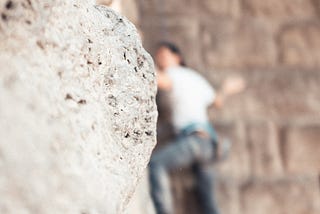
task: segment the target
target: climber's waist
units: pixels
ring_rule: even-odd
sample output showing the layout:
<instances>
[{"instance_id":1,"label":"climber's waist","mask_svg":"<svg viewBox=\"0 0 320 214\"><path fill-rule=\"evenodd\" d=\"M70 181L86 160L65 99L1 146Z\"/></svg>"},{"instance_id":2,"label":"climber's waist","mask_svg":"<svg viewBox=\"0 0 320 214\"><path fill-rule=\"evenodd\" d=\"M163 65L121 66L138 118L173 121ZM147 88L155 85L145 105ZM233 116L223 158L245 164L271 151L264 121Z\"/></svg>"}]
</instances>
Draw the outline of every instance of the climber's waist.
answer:
<instances>
[{"instance_id":1,"label":"climber's waist","mask_svg":"<svg viewBox=\"0 0 320 214\"><path fill-rule=\"evenodd\" d=\"M191 135L192 134L196 134L201 137L210 138L211 138L212 141L216 143L217 141L217 136L215 131L211 124L208 122L206 123L193 123L186 126L182 129L179 131L178 135L182 137L183 136Z\"/></svg>"}]
</instances>

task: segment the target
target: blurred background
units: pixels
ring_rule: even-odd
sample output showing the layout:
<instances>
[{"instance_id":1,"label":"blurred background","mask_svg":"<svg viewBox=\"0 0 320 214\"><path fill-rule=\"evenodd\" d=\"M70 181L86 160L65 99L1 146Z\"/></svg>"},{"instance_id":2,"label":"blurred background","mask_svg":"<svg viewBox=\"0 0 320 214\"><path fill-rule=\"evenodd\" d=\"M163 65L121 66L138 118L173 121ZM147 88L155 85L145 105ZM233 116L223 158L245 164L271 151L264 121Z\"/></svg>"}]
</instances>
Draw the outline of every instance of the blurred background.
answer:
<instances>
[{"instance_id":1,"label":"blurred background","mask_svg":"<svg viewBox=\"0 0 320 214\"><path fill-rule=\"evenodd\" d=\"M187 65L202 74L217 89L228 75L239 75L247 81L247 89L242 93L227 100L223 109L209 111L210 117L219 134L229 137L234 144L228 159L215 165L217 173L217 195L222 214L320 214L320 208L320 4L320 0L123 0L105 1L101 0L97 3L106 4L128 17L137 27L141 35L144 46L150 53L154 54L157 43L164 40L176 43L183 52ZM186 170L172 175L172 187L174 194L177 214L201 214L194 192L191 173ZM144 179L128 209L128 213L153 213L148 196L146 179ZM165 139L159 139L159 144L164 143Z\"/></svg>"}]
</instances>

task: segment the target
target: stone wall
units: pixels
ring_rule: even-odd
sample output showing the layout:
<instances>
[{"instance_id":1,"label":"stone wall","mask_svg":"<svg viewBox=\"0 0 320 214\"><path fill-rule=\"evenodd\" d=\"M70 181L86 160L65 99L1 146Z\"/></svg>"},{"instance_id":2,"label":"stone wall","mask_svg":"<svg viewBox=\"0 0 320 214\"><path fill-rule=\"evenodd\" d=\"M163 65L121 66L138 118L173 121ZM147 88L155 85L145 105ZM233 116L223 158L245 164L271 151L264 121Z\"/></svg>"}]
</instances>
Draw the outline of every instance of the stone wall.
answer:
<instances>
[{"instance_id":1,"label":"stone wall","mask_svg":"<svg viewBox=\"0 0 320 214\"><path fill-rule=\"evenodd\" d=\"M140 39L133 25L125 18L107 8L100 6L94 6L94 1L76 0L0 0L0 168L0 214L62 213L71 214L112 214L123 213L149 160L150 154L155 144L157 112L155 102L156 83L152 59L142 47Z\"/></svg>"},{"instance_id":2,"label":"stone wall","mask_svg":"<svg viewBox=\"0 0 320 214\"><path fill-rule=\"evenodd\" d=\"M153 53L157 42L167 40L177 43L183 51L188 65L201 73L217 88L228 75L240 75L248 82L246 91L229 99L222 110L210 110L210 117L221 135L229 136L234 143L229 159L216 165L218 184L218 196L223 213L238 214L261 214L268 213L313 214L320 213L320 71L320 2L315 0L175 0L136 0L139 13L138 27L142 32L146 48ZM175 176L173 188L177 199L177 213L199 213L193 194L192 180L186 176Z\"/></svg>"}]
</instances>

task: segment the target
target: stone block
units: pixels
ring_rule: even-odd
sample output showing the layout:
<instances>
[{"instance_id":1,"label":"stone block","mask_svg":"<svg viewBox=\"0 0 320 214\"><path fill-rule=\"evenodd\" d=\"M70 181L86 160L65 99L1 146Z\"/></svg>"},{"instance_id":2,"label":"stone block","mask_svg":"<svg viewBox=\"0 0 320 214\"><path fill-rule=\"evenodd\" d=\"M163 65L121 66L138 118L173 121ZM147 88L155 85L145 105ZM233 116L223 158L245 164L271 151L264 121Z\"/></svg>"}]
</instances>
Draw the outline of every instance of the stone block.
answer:
<instances>
[{"instance_id":1,"label":"stone block","mask_svg":"<svg viewBox=\"0 0 320 214\"><path fill-rule=\"evenodd\" d=\"M109 7L127 17L133 24L138 25L139 23L139 12L136 0L96 0L96 4L100 5L104 5Z\"/></svg>"},{"instance_id":2,"label":"stone block","mask_svg":"<svg viewBox=\"0 0 320 214\"><path fill-rule=\"evenodd\" d=\"M285 27L281 30L278 36L279 48L280 51L279 56L280 63L286 66L298 67L315 68L320 68L320 55L319 51L320 47L320 23L304 23L306 24L293 25Z\"/></svg>"},{"instance_id":3,"label":"stone block","mask_svg":"<svg viewBox=\"0 0 320 214\"><path fill-rule=\"evenodd\" d=\"M240 193L241 201L241 210L247 214L268 214L271 212L277 214L316 214L320 212L318 204L318 200L320 200L319 193L319 186L315 179L311 178L303 178L297 179L270 180L266 181L257 181L249 182L241 187Z\"/></svg>"},{"instance_id":4,"label":"stone block","mask_svg":"<svg viewBox=\"0 0 320 214\"><path fill-rule=\"evenodd\" d=\"M276 125L270 122L265 122L261 121L259 122L251 122L247 124L247 139L250 161L251 175L254 177L272 177L270 176L277 177L281 175L283 171L282 160L280 154L280 147L279 136L278 131Z\"/></svg>"},{"instance_id":5,"label":"stone block","mask_svg":"<svg viewBox=\"0 0 320 214\"><path fill-rule=\"evenodd\" d=\"M224 17L239 18L241 14L241 2L238 0L200 0L202 1L198 1L199 6L199 15L205 14L207 18L208 17L212 18L213 17Z\"/></svg>"},{"instance_id":6,"label":"stone block","mask_svg":"<svg viewBox=\"0 0 320 214\"><path fill-rule=\"evenodd\" d=\"M109 6L113 3L111 2L114 2L114 0L96 0L96 3L102 5Z\"/></svg>"},{"instance_id":7,"label":"stone block","mask_svg":"<svg viewBox=\"0 0 320 214\"><path fill-rule=\"evenodd\" d=\"M314 18L317 16L317 12L314 1L310 0L270 0L266 1L256 0L243 0L243 13L247 15L264 18L271 19L278 21L282 19L303 19Z\"/></svg>"},{"instance_id":8,"label":"stone block","mask_svg":"<svg viewBox=\"0 0 320 214\"><path fill-rule=\"evenodd\" d=\"M246 123L242 122L238 122L230 123L216 122L215 126L219 136L221 139L226 138L232 141L231 153L227 159L221 162L217 163L217 168L220 176L225 177L223 178L229 177L238 181L243 182L251 177L278 176L283 175L283 169L279 142L278 131L274 123L263 121L246 121Z\"/></svg>"},{"instance_id":9,"label":"stone block","mask_svg":"<svg viewBox=\"0 0 320 214\"><path fill-rule=\"evenodd\" d=\"M127 17L130 21L136 25L138 25L140 20L140 15L137 3L137 0L122 0L121 5L121 13Z\"/></svg>"},{"instance_id":10,"label":"stone block","mask_svg":"<svg viewBox=\"0 0 320 214\"><path fill-rule=\"evenodd\" d=\"M217 203L219 207L219 209L221 213L232 214L240 214L244 213L241 209L240 198L240 194L238 180L237 180L232 177L226 176L228 177L221 177L217 176L216 187L216 191Z\"/></svg>"},{"instance_id":11,"label":"stone block","mask_svg":"<svg viewBox=\"0 0 320 214\"><path fill-rule=\"evenodd\" d=\"M181 1L164 0L160 1L156 0L139 0L137 1L141 14L143 14L143 19L147 18L149 18L145 16L152 15L152 16L156 15L160 15L160 14L164 16L169 14L176 15L190 14L195 12L197 9L198 0L179 0Z\"/></svg>"},{"instance_id":12,"label":"stone block","mask_svg":"<svg viewBox=\"0 0 320 214\"><path fill-rule=\"evenodd\" d=\"M291 120L294 114L295 119L312 118L319 118L320 100L319 88L320 74L317 70L283 69L261 70L239 71L235 72L223 70L221 72L217 70L207 73L207 77L211 82L219 84L226 78L231 75L238 75L244 78L247 83L247 87L244 92L233 96L226 100L224 106L221 110L210 109L210 113L211 117L215 117L219 120L232 120L236 119L251 120L260 119L287 120Z\"/></svg>"},{"instance_id":13,"label":"stone block","mask_svg":"<svg viewBox=\"0 0 320 214\"><path fill-rule=\"evenodd\" d=\"M245 19L241 20L215 20L202 22L202 29L199 41L202 47L202 52L208 71L210 68L217 69L232 69L255 68L271 67L275 65L277 60L277 49L273 37L273 27L267 23L259 20Z\"/></svg>"},{"instance_id":14,"label":"stone block","mask_svg":"<svg viewBox=\"0 0 320 214\"><path fill-rule=\"evenodd\" d=\"M242 181L247 180L250 176L250 154L247 148L246 135L246 131L245 124L241 122L227 122L217 121L213 123L218 135L220 140L227 139L231 141L232 145L229 156L226 159L216 163L217 171L220 177L225 178L231 178L235 180Z\"/></svg>"},{"instance_id":15,"label":"stone block","mask_svg":"<svg viewBox=\"0 0 320 214\"><path fill-rule=\"evenodd\" d=\"M298 125L291 125L284 129L284 144L283 148L284 154L284 158L286 169L289 173L300 174L309 174L318 175L320 172L320 124L302 124Z\"/></svg>"}]
</instances>

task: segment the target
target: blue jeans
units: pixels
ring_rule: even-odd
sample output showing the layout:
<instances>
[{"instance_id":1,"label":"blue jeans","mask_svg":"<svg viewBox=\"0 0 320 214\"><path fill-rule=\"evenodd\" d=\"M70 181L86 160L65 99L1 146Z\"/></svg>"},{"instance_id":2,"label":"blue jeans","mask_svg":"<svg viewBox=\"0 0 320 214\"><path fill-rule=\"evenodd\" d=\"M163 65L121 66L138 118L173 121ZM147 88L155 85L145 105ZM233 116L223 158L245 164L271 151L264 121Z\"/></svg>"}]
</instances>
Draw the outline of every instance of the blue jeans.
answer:
<instances>
[{"instance_id":1,"label":"blue jeans","mask_svg":"<svg viewBox=\"0 0 320 214\"><path fill-rule=\"evenodd\" d=\"M215 151L215 147L211 139L202 137L194 134L179 137L176 141L171 143L167 146L152 155L149 166L151 195L154 203L157 214L174 214L172 196L170 190L170 185L169 172L182 168L193 167L196 180L197 187L204 211L205 214L219 214L216 204L216 201L214 195L214 178L212 169L209 167L212 161Z\"/></svg>"}]
</instances>

